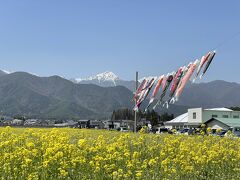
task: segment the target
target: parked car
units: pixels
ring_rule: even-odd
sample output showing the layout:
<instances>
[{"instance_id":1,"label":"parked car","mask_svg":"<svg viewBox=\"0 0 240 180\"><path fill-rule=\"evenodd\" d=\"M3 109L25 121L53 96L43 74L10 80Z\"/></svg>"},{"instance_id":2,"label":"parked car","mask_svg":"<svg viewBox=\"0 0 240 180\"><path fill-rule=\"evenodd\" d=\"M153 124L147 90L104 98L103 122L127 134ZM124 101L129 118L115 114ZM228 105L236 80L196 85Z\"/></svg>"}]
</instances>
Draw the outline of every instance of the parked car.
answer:
<instances>
[{"instance_id":1,"label":"parked car","mask_svg":"<svg viewBox=\"0 0 240 180\"><path fill-rule=\"evenodd\" d=\"M160 134L171 133L169 129L167 128L165 128L161 127L163 128L160 127L158 128L157 129L156 134Z\"/></svg>"},{"instance_id":2,"label":"parked car","mask_svg":"<svg viewBox=\"0 0 240 180\"><path fill-rule=\"evenodd\" d=\"M240 137L240 127L234 127L233 129L232 127L232 132L235 136Z\"/></svg>"},{"instance_id":3,"label":"parked car","mask_svg":"<svg viewBox=\"0 0 240 180\"><path fill-rule=\"evenodd\" d=\"M179 129L177 132L178 135L182 134L187 135L188 135L188 133L189 129L185 128L187 129Z\"/></svg>"},{"instance_id":4,"label":"parked car","mask_svg":"<svg viewBox=\"0 0 240 180\"><path fill-rule=\"evenodd\" d=\"M195 133L195 129L192 129L192 128L188 130L188 135L194 135Z\"/></svg>"},{"instance_id":5,"label":"parked car","mask_svg":"<svg viewBox=\"0 0 240 180\"><path fill-rule=\"evenodd\" d=\"M228 129L228 130L225 134L224 136L229 136L229 133L227 132L229 132L233 135L237 137L240 137L240 127L236 127L232 128Z\"/></svg>"},{"instance_id":6,"label":"parked car","mask_svg":"<svg viewBox=\"0 0 240 180\"><path fill-rule=\"evenodd\" d=\"M222 131L215 134L219 135L217 136L224 137L227 132L226 130L222 130Z\"/></svg>"},{"instance_id":7,"label":"parked car","mask_svg":"<svg viewBox=\"0 0 240 180\"><path fill-rule=\"evenodd\" d=\"M128 128L126 127L120 127L120 132L129 132Z\"/></svg>"}]
</instances>

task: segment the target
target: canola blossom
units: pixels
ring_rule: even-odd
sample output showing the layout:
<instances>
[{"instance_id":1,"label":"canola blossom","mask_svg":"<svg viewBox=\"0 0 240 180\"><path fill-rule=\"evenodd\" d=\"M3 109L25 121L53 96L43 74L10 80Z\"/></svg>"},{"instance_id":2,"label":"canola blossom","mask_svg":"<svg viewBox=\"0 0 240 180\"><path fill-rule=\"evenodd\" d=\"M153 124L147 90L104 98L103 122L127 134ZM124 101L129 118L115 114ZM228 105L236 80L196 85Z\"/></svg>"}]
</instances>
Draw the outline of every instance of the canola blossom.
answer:
<instances>
[{"instance_id":1,"label":"canola blossom","mask_svg":"<svg viewBox=\"0 0 240 180\"><path fill-rule=\"evenodd\" d=\"M101 130L59 129L26 129L5 127L7 128L0 128L0 177L3 179L238 179L240 175L240 139L231 137L221 138L222 137L202 136L163 135L124 133Z\"/></svg>"}]
</instances>

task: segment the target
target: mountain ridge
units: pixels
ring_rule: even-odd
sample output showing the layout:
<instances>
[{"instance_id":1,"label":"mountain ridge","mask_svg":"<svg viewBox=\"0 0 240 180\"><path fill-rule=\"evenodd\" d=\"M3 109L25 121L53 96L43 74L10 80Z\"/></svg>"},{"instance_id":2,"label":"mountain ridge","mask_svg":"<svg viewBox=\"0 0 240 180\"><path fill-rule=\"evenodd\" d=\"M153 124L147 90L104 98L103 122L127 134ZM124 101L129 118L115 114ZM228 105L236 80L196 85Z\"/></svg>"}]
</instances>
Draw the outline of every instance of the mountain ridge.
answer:
<instances>
[{"instance_id":1,"label":"mountain ridge","mask_svg":"<svg viewBox=\"0 0 240 180\"><path fill-rule=\"evenodd\" d=\"M70 81L57 76L45 77L40 77L32 75L28 73L17 72L4 76L0 77L0 109L10 115L14 115L21 113L27 116L50 118L56 117L57 118L70 118L74 115L75 118L91 118L100 117L98 118L108 117L114 109L112 108L124 107L126 103L129 106L128 100L119 98L122 96L132 96L132 93L124 87L113 87L105 88L94 85L85 85L75 84ZM73 112L72 115L60 116L51 112L62 112L58 110L65 106L66 114ZM105 101L108 103L101 103Z\"/></svg>"},{"instance_id":2,"label":"mountain ridge","mask_svg":"<svg viewBox=\"0 0 240 180\"><path fill-rule=\"evenodd\" d=\"M35 118L54 119L68 119L66 118L81 119L90 118L99 119L110 118L112 111L121 108L133 108L134 104L131 100L133 96L133 91L123 85L119 86L102 87L95 84L78 84L59 76L41 77L24 72L16 72L0 76L0 111L8 115L14 116L19 114ZM185 112L189 108L201 107L206 108L240 106L240 84L233 82L229 82L221 80L216 80L216 81L200 83L189 83L183 93L178 102L166 109L159 106L156 110L160 113L168 112L177 115ZM148 100L146 100L142 106L143 109L147 106ZM134 80L132 84L133 88L135 84Z\"/></svg>"}]
</instances>

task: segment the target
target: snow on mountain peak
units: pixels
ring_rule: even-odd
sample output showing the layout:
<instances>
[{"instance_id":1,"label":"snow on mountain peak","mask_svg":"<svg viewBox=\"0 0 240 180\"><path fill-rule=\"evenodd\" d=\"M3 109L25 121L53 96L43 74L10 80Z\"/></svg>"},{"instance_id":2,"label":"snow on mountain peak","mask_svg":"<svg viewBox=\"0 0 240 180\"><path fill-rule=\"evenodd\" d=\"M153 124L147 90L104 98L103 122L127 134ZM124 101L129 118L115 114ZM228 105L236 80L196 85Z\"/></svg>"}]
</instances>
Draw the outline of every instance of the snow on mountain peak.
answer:
<instances>
[{"instance_id":1,"label":"snow on mountain peak","mask_svg":"<svg viewBox=\"0 0 240 180\"><path fill-rule=\"evenodd\" d=\"M0 70L6 74L9 74L12 73L6 70Z\"/></svg>"},{"instance_id":2,"label":"snow on mountain peak","mask_svg":"<svg viewBox=\"0 0 240 180\"><path fill-rule=\"evenodd\" d=\"M77 82L79 83L83 81L91 81L96 80L100 83L101 82L110 81L114 83L115 84L117 83L114 81L120 80L118 76L112 72L108 71L105 72L101 73L94 76L93 76L86 78L83 79L81 78L76 79Z\"/></svg>"},{"instance_id":3,"label":"snow on mountain peak","mask_svg":"<svg viewBox=\"0 0 240 180\"><path fill-rule=\"evenodd\" d=\"M96 75L96 76L93 77L93 79L96 79L100 81L114 81L119 80L119 77L112 72L108 71L101 73Z\"/></svg>"}]
</instances>

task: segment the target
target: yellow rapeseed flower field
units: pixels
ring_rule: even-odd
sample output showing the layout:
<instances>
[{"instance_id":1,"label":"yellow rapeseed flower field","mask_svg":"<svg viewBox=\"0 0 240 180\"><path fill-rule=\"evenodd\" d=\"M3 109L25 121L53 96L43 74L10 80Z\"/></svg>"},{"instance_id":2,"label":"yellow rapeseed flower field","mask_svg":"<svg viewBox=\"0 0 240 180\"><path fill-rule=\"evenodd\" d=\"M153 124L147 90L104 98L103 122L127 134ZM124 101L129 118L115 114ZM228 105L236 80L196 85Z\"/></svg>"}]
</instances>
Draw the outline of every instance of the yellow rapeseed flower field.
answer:
<instances>
[{"instance_id":1,"label":"yellow rapeseed flower field","mask_svg":"<svg viewBox=\"0 0 240 180\"><path fill-rule=\"evenodd\" d=\"M98 179L239 179L240 175L240 139L229 137L224 138L207 136L160 135L125 133L101 130L59 129L22 129L6 127L7 128L0 128L0 177L3 179Z\"/></svg>"}]
</instances>

